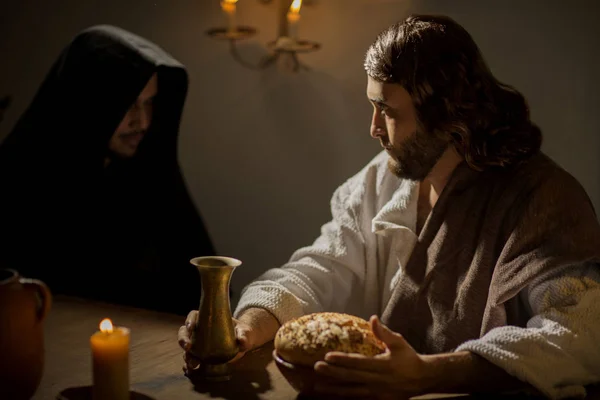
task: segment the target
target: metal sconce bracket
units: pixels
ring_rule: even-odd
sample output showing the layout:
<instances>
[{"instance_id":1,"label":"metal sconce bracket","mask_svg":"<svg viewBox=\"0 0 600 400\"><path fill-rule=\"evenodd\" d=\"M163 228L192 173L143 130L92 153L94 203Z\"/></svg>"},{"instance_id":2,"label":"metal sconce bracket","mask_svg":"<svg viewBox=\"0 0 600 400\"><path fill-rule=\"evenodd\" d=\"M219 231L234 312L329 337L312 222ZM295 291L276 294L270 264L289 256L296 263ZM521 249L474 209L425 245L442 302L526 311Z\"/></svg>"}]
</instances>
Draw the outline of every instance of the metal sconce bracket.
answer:
<instances>
[{"instance_id":1,"label":"metal sconce bracket","mask_svg":"<svg viewBox=\"0 0 600 400\"><path fill-rule=\"evenodd\" d=\"M298 54L313 52L321 48L320 44L316 42L305 40L297 40L289 37L288 32L287 13L293 0L258 0L260 3L265 4L277 3L278 7L278 39L267 43L267 48L271 53L262 58L256 65L248 62L242 58L237 49L237 42L248 39L256 35L257 31L254 27L236 25L235 30L231 30L225 27L213 28L205 33L210 37L218 40L228 40L231 54L234 59L243 66L252 69L261 70L267 68L272 65L282 57L288 57L291 61L291 68L295 73L300 69L310 69L298 60ZM303 6L310 6L315 4L315 0L303 0Z\"/></svg>"}]
</instances>

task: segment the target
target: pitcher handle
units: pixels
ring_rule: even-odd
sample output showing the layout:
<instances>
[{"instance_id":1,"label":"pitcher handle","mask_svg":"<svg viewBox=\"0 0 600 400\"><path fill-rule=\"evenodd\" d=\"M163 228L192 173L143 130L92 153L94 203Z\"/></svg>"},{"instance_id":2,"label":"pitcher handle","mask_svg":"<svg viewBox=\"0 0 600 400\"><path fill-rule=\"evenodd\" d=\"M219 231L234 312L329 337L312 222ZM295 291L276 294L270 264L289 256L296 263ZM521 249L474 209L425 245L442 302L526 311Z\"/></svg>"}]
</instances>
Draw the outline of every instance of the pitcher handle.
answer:
<instances>
[{"instance_id":1,"label":"pitcher handle","mask_svg":"<svg viewBox=\"0 0 600 400\"><path fill-rule=\"evenodd\" d=\"M46 284L40 280L27 278L20 278L19 281L24 287L28 289L30 288L34 290L39 297L41 303L37 311L38 322L43 321L46 317L51 308L52 298L51 292Z\"/></svg>"}]
</instances>

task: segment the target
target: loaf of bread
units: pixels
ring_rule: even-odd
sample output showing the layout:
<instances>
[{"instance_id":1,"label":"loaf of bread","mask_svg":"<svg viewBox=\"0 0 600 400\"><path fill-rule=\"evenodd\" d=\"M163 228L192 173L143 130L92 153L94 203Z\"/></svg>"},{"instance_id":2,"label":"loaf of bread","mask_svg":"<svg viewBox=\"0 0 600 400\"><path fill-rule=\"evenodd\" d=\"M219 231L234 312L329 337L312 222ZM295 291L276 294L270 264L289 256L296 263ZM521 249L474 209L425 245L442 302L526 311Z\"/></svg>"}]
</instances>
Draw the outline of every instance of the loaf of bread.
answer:
<instances>
[{"instance_id":1,"label":"loaf of bread","mask_svg":"<svg viewBox=\"0 0 600 400\"><path fill-rule=\"evenodd\" d=\"M385 346L372 332L369 322L359 317L341 313L324 312L306 315L290 321L281 326L275 336L274 345L278 355L284 360L295 365L313 366L317 361L324 360L325 355L331 351L336 351L350 353L358 353L368 356L372 356L384 352Z\"/></svg>"}]
</instances>

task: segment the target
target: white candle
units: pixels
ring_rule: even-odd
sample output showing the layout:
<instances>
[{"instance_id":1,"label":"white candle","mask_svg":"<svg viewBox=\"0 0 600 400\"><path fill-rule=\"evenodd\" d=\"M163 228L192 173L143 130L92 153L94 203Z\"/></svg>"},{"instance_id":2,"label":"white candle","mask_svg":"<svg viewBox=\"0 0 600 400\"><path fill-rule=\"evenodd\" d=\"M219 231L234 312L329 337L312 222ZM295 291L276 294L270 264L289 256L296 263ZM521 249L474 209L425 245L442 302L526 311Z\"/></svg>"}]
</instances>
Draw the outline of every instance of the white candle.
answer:
<instances>
[{"instance_id":1,"label":"white candle","mask_svg":"<svg viewBox=\"0 0 600 400\"><path fill-rule=\"evenodd\" d=\"M129 353L130 329L123 327L113 327L112 322L108 319L104 319L100 324L100 330L92 335L90 340L93 362L93 400L130 400L129 375Z\"/></svg>"},{"instance_id":2,"label":"white candle","mask_svg":"<svg viewBox=\"0 0 600 400\"><path fill-rule=\"evenodd\" d=\"M223 10L227 16L228 22L228 32L233 33L237 31L236 14L236 4L238 0L221 0L221 6Z\"/></svg>"},{"instance_id":3,"label":"white candle","mask_svg":"<svg viewBox=\"0 0 600 400\"><path fill-rule=\"evenodd\" d=\"M297 40L298 36L298 25L300 18L300 9L302 4L302 0L294 0L290 7L288 14L287 12L288 32L288 36L293 39Z\"/></svg>"}]
</instances>

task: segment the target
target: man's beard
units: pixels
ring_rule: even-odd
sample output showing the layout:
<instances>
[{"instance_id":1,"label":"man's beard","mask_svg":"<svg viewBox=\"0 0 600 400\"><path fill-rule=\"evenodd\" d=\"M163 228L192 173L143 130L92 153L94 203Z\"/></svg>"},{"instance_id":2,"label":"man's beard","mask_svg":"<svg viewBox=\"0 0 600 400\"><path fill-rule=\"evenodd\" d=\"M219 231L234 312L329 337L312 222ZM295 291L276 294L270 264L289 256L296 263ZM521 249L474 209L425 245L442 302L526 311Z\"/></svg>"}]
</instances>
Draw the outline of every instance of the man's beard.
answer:
<instances>
[{"instance_id":1,"label":"man's beard","mask_svg":"<svg viewBox=\"0 0 600 400\"><path fill-rule=\"evenodd\" d=\"M424 180L429 174L450 144L451 140L436 134L431 134L417 131L401 144L399 149L394 148L390 149L393 155L388 162L388 167L392 173L401 178L418 181Z\"/></svg>"}]
</instances>

